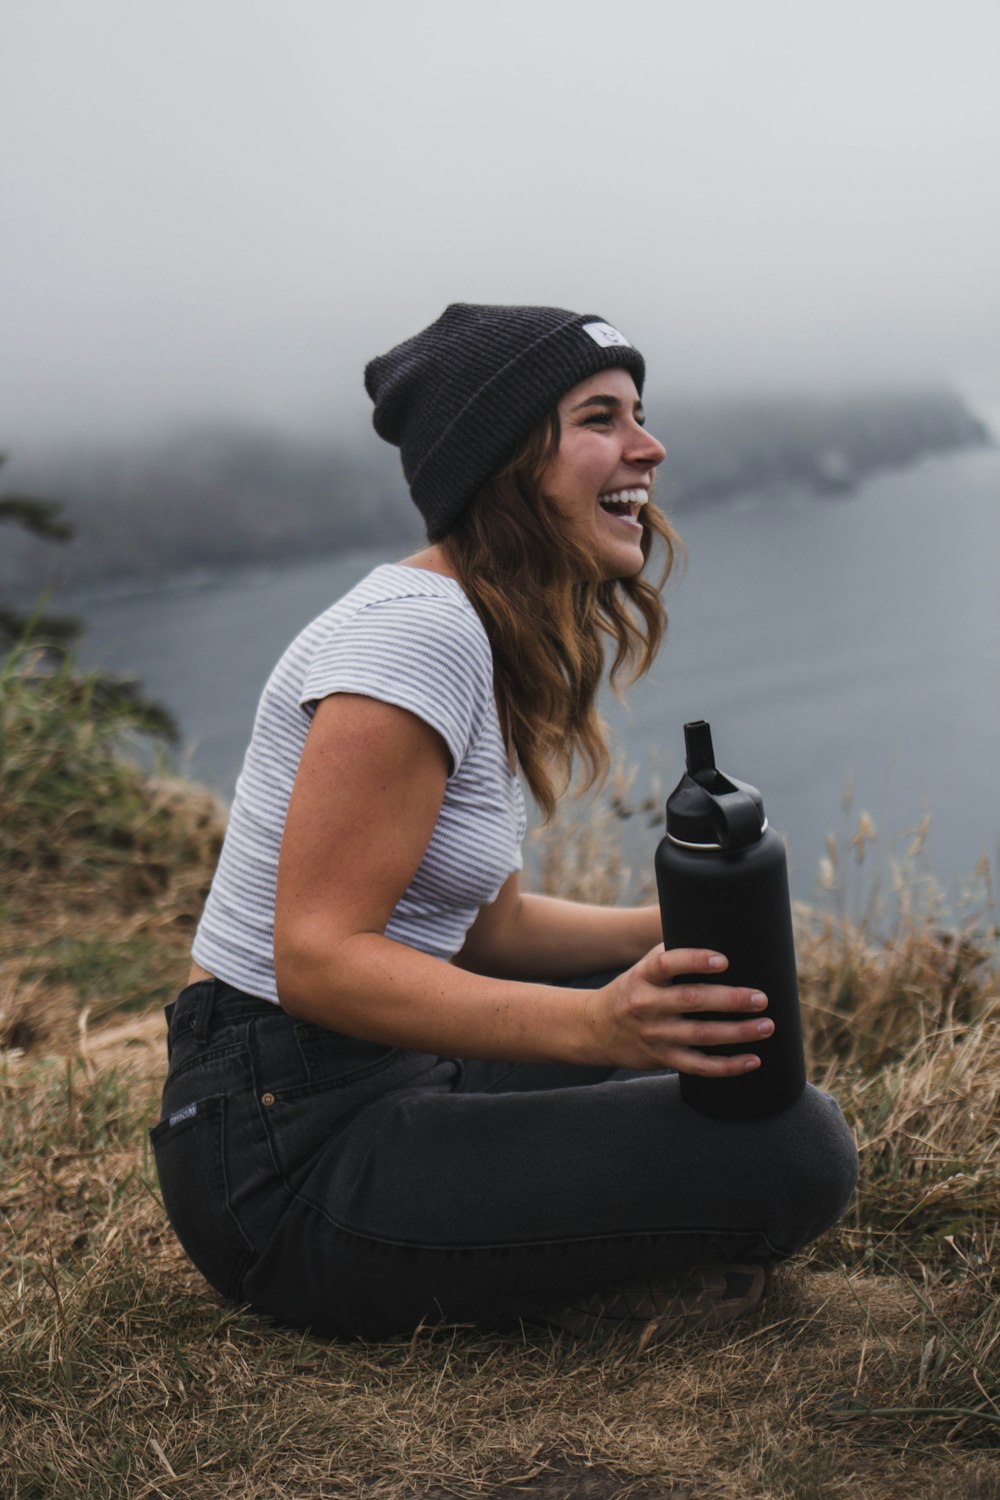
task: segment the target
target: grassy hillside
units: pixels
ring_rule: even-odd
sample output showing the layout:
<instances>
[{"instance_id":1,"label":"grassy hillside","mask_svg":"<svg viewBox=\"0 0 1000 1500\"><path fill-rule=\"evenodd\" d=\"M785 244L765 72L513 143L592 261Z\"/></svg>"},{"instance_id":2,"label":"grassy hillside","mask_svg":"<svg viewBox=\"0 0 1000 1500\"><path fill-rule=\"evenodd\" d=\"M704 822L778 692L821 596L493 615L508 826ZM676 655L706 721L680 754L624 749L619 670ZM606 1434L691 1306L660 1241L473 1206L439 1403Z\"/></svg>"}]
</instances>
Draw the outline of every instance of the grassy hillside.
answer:
<instances>
[{"instance_id":1,"label":"grassy hillside","mask_svg":"<svg viewBox=\"0 0 1000 1500\"><path fill-rule=\"evenodd\" d=\"M129 764L127 710L101 710L91 687L64 673L41 679L23 657L0 672L0 1234L0 1494L30 1500L136 1497L467 1497L498 1494L663 1500L818 1500L830 1497L989 1500L1000 1498L1000 980L989 914L960 932L940 929L933 914L905 908L896 929L879 937L833 916L798 912L802 991L812 1079L836 1092L861 1144L861 1191L844 1223L773 1277L762 1312L745 1324L644 1349L588 1348L534 1329L503 1337L458 1328L378 1345L337 1345L286 1332L222 1303L184 1259L165 1221L146 1140L164 1064L160 1006L183 979L187 947L219 844L223 815L203 791L140 773ZM546 887L614 900L618 879L611 812L587 827L553 832L541 860Z\"/></svg>"}]
</instances>

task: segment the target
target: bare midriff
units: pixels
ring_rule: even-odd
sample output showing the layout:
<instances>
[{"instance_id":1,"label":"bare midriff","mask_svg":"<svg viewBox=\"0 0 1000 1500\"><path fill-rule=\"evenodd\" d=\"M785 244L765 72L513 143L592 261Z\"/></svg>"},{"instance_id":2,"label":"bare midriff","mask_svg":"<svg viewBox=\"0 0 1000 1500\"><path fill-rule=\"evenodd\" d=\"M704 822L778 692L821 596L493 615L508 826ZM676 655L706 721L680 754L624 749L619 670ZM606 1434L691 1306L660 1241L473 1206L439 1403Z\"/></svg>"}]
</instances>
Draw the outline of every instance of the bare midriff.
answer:
<instances>
[{"instance_id":1,"label":"bare midriff","mask_svg":"<svg viewBox=\"0 0 1000 1500\"><path fill-rule=\"evenodd\" d=\"M187 980L188 985L216 978L212 974L195 961L192 961Z\"/></svg>"}]
</instances>

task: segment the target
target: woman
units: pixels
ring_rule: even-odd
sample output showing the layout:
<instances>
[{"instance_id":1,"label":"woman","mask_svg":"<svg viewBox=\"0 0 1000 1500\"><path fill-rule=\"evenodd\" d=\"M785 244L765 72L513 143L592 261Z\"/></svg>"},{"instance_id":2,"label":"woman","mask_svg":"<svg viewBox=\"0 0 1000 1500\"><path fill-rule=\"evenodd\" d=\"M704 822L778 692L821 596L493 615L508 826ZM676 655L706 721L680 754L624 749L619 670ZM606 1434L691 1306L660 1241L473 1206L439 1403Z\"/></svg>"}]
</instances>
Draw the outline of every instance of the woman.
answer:
<instances>
[{"instance_id":1,"label":"woman","mask_svg":"<svg viewBox=\"0 0 1000 1500\"><path fill-rule=\"evenodd\" d=\"M764 1263L789 1255L837 1220L854 1188L856 1150L835 1101L812 1089L780 1117L734 1124L694 1115L679 1099L677 1072L729 1077L758 1064L754 1054L707 1055L699 1047L769 1034L765 996L725 984L725 955L662 949L656 908L606 909L521 892L519 875L525 818L518 773L549 815L576 755L594 783L608 763L594 702L607 638L614 644L614 668L648 669L666 624L657 589L640 576L657 535L671 563L673 532L648 497L664 449L642 426L643 358L611 324L556 308L453 305L431 327L372 362L365 373L378 433L399 446L411 493L426 522L429 546L400 564L379 568L298 636L265 686L215 880L195 942L189 984L170 1009L170 1067L154 1143L166 1209L189 1256L219 1290L289 1324L337 1336L381 1337L444 1321L494 1325L545 1315L579 1329L690 1319L721 1323L759 1298ZM684 1019L696 1011L737 1013L731 1022ZM704 983L672 986L674 976L696 973Z\"/></svg>"}]
</instances>

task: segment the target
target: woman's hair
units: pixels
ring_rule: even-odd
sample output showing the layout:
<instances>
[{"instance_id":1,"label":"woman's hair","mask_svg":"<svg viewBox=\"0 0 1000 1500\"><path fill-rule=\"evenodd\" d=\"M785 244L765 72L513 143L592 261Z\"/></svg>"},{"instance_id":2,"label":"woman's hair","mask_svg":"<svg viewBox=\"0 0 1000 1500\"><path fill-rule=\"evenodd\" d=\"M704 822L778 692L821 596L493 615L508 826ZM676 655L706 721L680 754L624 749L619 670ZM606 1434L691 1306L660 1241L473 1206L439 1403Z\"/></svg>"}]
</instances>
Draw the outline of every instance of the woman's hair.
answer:
<instances>
[{"instance_id":1,"label":"woman's hair","mask_svg":"<svg viewBox=\"0 0 1000 1500\"><path fill-rule=\"evenodd\" d=\"M616 692L623 670L629 684L649 670L666 630L667 617L659 595L682 544L665 516L651 501L641 508L643 556L647 558L657 535L664 542L665 556L661 577L655 586L641 576L606 581L589 550L569 534L554 502L543 493L542 478L561 441L558 413L552 412L463 511L442 544L488 635L492 649L498 713L508 748L514 748L533 797L548 820L571 778L574 759L578 756L585 770L581 793L603 780L609 768L606 728L594 705L605 661L605 638L615 643L609 679Z\"/></svg>"}]
</instances>

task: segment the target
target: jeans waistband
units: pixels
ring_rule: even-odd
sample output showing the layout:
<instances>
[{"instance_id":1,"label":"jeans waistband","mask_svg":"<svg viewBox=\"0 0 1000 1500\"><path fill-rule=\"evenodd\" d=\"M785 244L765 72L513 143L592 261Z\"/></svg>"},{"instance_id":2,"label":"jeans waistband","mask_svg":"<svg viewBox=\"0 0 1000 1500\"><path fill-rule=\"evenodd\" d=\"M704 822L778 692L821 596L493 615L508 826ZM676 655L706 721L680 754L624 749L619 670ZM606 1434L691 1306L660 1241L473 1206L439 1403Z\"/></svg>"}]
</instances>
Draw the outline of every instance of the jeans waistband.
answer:
<instances>
[{"instance_id":1,"label":"jeans waistband","mask_svg":"<svg viewBox=\"0 0 1000 1500\"><path fill-rule=\"evenodd\" d=\"M212 1027L238 1024L260 1016L285 1015L279 1004L244 992L218 979L207 979L189 985L182 989L175 1000L164 1009L169 1027L191 1025L197 1040L206 1040Z\"/></svg>"}]
</instances>

